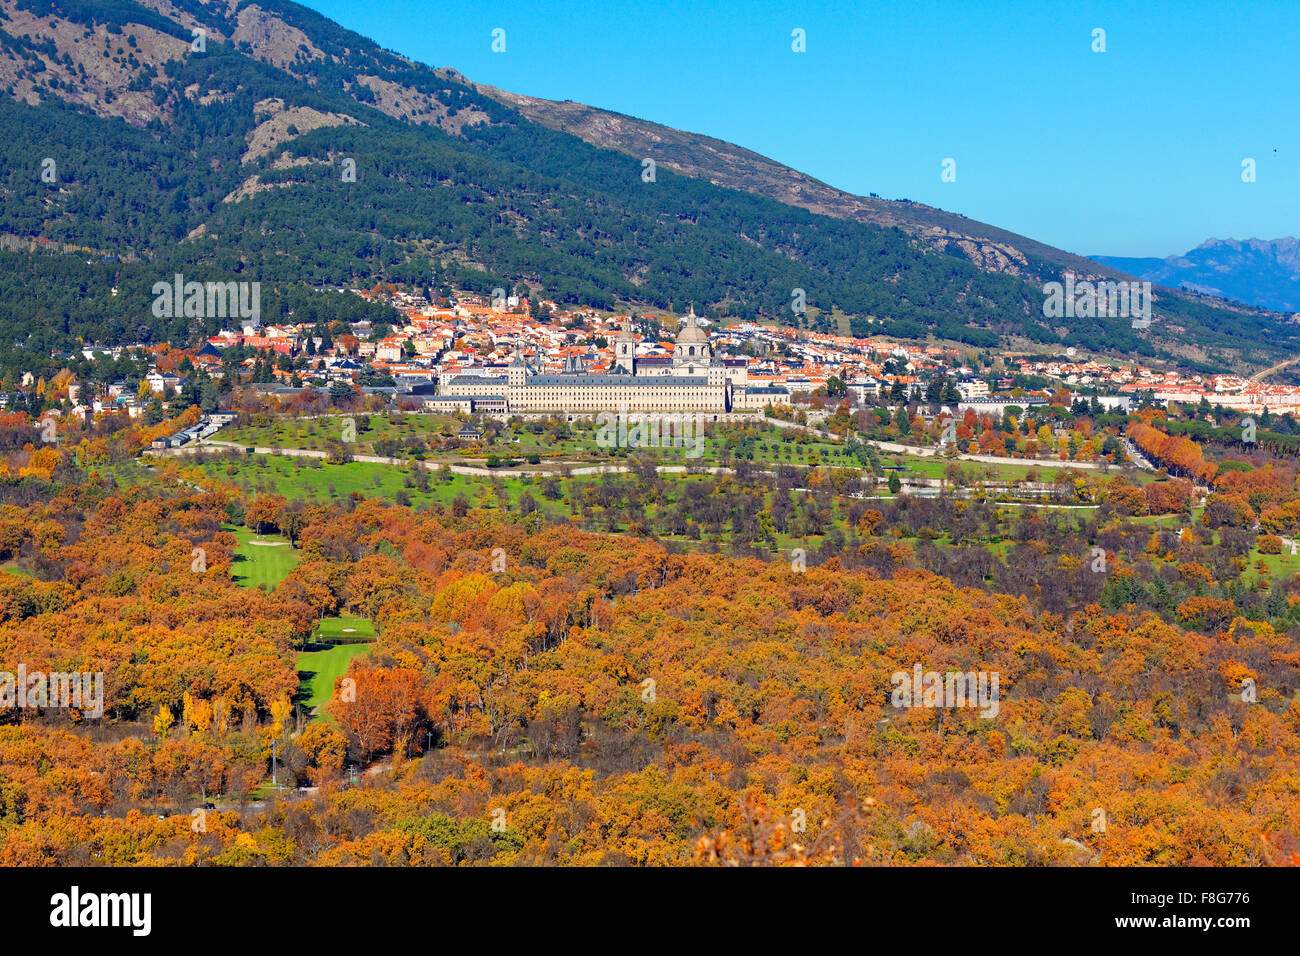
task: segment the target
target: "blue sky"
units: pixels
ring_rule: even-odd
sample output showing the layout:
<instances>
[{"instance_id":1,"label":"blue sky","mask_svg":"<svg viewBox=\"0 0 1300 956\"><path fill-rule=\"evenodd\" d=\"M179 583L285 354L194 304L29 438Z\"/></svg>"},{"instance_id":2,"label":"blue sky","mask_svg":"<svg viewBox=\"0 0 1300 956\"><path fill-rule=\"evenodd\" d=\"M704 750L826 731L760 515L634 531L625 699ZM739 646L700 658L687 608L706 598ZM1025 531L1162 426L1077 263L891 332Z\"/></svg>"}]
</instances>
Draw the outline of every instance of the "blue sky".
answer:
<instances>
[{"instance_id":1,"label":"blue sky","mask_svg":"<svg viewBox=\"0 0 1300 956\"><path fill-rule=\"evenodd\" d=\"M1269 238L1300 234L1300 103L1295 72L1300 42L1300 2L1291 0L1082 3L979 0L835 3L587 0L435 3L428 0L307 0L307 5L398 53L521 94L577 101L735 142L853 193L920 200L1083 254L1163 256L1186 251L1208 238ZM491 52L492 30L505 29L506 52ZM793 29L805 30L807 52L791 51ZM1242 182L1242 160L1256 160L1256 182ZM956 161L956 182L941 182L942 162ZM1091 51L1095 28L1105 29L1106 53Z\"/></svg>"}]
</instances>

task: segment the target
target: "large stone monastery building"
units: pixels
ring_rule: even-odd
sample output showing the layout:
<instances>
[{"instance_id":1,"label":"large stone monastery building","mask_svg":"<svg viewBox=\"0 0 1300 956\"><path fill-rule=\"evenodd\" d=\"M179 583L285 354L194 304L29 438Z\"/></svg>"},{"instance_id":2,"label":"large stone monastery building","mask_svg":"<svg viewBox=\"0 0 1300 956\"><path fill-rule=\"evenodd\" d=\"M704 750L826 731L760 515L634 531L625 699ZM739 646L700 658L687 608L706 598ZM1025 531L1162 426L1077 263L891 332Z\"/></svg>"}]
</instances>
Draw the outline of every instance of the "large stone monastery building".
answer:
<instances>
[{"instance_id":1,"label":"large stone monastery building","mask_svg":"<svg viewBox=\"0 0 1300 956\"><path fill-rule=\"evenodd\" d=\"M749 385L745 360L725 360L712 354L708 337L692 310L677 333L672 359L638 359L634 334L626 323L614 341L614 364L607 374L587 374L575 368L556 374L543 373L525 361L518 352L504 375L457 375L441 383L440 395L472 397L483 401L504 399L505 410L511 413L562 413L588 415L625 410L629 412L694 412L718 414L733 412L761 412L766 405L790 402L787 389Z\"/></svg>"}]
</instances>

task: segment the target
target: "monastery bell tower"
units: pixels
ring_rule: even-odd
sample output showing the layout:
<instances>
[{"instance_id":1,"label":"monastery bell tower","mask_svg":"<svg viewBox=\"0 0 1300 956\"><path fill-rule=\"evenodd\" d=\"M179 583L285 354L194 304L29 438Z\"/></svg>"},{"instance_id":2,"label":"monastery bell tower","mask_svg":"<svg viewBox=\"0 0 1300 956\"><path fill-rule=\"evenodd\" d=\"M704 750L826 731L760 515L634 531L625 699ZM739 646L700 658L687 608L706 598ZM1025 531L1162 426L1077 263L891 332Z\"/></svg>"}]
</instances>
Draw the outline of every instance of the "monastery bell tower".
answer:
<instances>
[{"instance_id":1,"label":"monastery bell tower","mask_svg":"<svg viewBox=\"0 0 1300 956\"><path fill-rule=\"evenodd\" d=\"M635 375L635 355L636 341L630 327L630 321L625 319L615 341L615 371L621 371L631 375Z\"/></svg>"}]
</instances>

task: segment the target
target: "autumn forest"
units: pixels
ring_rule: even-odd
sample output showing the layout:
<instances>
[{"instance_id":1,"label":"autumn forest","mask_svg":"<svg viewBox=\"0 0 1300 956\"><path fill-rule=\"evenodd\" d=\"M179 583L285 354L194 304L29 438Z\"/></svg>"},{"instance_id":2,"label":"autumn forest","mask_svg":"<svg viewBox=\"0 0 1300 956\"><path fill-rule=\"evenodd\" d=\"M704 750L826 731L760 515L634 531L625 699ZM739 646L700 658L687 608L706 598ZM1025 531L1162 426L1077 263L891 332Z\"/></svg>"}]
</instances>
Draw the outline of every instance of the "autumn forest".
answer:
<instances>
[{"instance_id":1,"label":"autumn forest","mask_svg":"<svg viewBox=\"0 0 1300 956\"><path fill-rule=\"evenodd\" d=\"M1296 529L1296 468L1283 460L1222 474L1193 522L1189 479L1169 478L1156 493L1116 477L1069 490L1102 502L1087 518L1009 514L994 502L902 495L868 508L835 494L832 469L814 495L847 530L801 566L748 544L699 551L655 534L586 530L579 486L570 517L483 497L446 506L349 494L324 503L246 491L197 464L162 460L132 483L114 475L152 437L148 427L104 419L46 450L9 443L0 524L0 656L33 672L103 672L102 717L77 708L0 708L0 864L372 865L848 863L866 865L1266 865L1294 861L1300 825L1300 712L1295 589L1249 564L1251 555ZM924 671L998 674L1001 694L996 718L967 707L896 707L891 675ZM330 621L365 622L374 636L310 706L297 660ZM243 581L253 535L296 559L271 586ZM703 485L710 502L776 491L777 478L752 475ZM653 500L653 468L640 485L607 493Z\"/></svg>"}]
</instances>

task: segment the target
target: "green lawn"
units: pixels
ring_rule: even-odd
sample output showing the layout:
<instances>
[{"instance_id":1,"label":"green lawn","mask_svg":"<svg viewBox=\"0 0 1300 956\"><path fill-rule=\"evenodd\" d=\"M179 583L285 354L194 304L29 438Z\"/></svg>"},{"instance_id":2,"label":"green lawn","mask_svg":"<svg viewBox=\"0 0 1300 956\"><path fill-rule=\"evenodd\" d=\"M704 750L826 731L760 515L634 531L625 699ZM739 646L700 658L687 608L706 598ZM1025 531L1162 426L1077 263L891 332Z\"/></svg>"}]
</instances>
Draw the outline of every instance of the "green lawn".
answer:
<instances>
[{"instance_id":1,"label":"green lawn","mask_svg":"<svg viewBox=\"0 0 1300 956\"><path fill-rule=\"evenodd\" d=\"M331 698L335 680L344 674L352 658L368 652L369 646L365 644L341 644L322 651L303 652L298 655L297 663L300 679L299 694L306 709L310 712L325 704ZM321 712L314 715L330 720L328 716Z\"/></svg>"},{"instance_id":2,"label":"green lawn","mask_svg":"<svg viewBox=\"0 0 1300 956\"><path fill-rule=\"evenodd\" d=\"M299 553L291 547L287 539L276 535L257 536L248 528L227 526L223 529L234 534L239 542L232 567L232 578L242 586L253 588L264 586L270 590L286 577L299 560Z\"/></svg>"},{"instance_id":3,"label":"green lawn","mask_svg":"<svg viewBox=\"0 0 1300 956\"><path fill-rule=\"evenodd\" d=\"M899 455L882 452L880 458L882 465L903 464L919 477L932 478L943 478L950 465L957 464L968 478L981 479L991 476L996 481L1026 480L1031 472L1036 473L1038 482L1052 482L1058 471L1067 470L1068 464L1046 463L1007 464L967 461L936 456Z\"/></svg>"},{"instance_id":4,"label":"green lawn","mask_svg":"<svg viewBox=\"0 0 1300 956\"><path fill-rule=\"evenodd\" d=\"M325 641L333 639L362 639L372 640L375 635L372 623L366 618L351 616L325 617L318 626L313 637L318 641Z\"/></svg>"},{"instance_id":5,"label":"green lawn","mask_svg":"<svg viewBox=\"0 0 1300 956\"><path fill-rule=\"evenodd\" d=\"M1252 584L1257 580L1261 572L1256 567L1257 562L1262 562L1266 570L1265 572L1271 581L1285 580L1300 572L1300 555L1293 555L1289 547L1284 545L1282 554L1261 554L1257 546L1251 549L1247 569L1241 576L1242 582Z\"/></svg>"},{"instance_id":6,"label":"green lawn","mask_svg":"<svg viewBox=\"0 0 1300 956\"><path fill-rule=\"evenodd\" d=\"M445 480L436 472L428 473L428 490L420 491L413 467L363 462L332 464L320 460L271 455L240 459L232 465L223 462L204 465L206 473L216 479L232 482L249 491L261 491L282 495L291 500L333 501L355 493L364 497L395 501L402 492L413 506L436 504L448 506L459 496L465 496L474 507L494 507L499 502L492 485L495 478L448 474ZM516 504L533 479L523 474L502 470L500 477L502 491ZM541 490L533 483L532 496L541 502Z\"/></svg>"},{"instance_id":7,"label":"green lawn","mask_svg":"<svg viewBox=\"0 0 1300 956\"><path fill-rule=\"evenodd\" d=\"M342 676L353 658L368 652L368 643L348 643L299 653L297 663L300 679L299 694L305 708L310 712L321 706L330 699L336 679ZM367 619L351 616L323 618L313 636L319 641L343 638L374 638L373 624ZM315 716L330 720L322 711ZM312 648L321 648L322 644L314 643Z\"/></svg>"},{"instance_id":8,"label":"green lawn","mask_svg":"<svg viewBox=\"0 0 1300 956\"><path fill-rule=\"evenodd\" d=\"M318 459L271 455L258 455L230 464L222 463L205 465L207 473L218 479L235 482L252 490L261 490L282 495L292 500L329 500L345 497L355 492L367 497L392 498L402 486L408 470L394 466L371 463L351 462L344 464L330 464Z\"/></svg>"},{"instance_id":9,"label":"green lawn","mask_svg":"<svg viewBox=\"0 0 1300 956\"><path fill-rule=\"evenodd\" d=\"M215 439L245 446L326 450L332 442L342 441L345 436L345 427L351 430L355 441L351 449L355 454L374 454L373 443L382 440L436 439L442 433L454 434L460 423L449 417L429 414L369 414L358 413L350 416L339 415L316 418L302 418L255 416L253 426L223 430ZM345 420L351 418L351 426L345 425Z\"/></svg>"}]
</instances>

